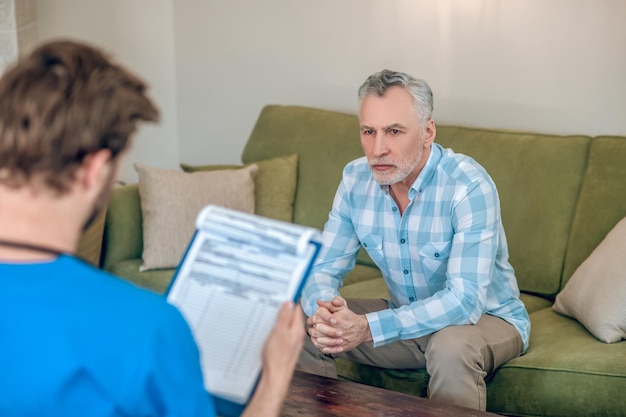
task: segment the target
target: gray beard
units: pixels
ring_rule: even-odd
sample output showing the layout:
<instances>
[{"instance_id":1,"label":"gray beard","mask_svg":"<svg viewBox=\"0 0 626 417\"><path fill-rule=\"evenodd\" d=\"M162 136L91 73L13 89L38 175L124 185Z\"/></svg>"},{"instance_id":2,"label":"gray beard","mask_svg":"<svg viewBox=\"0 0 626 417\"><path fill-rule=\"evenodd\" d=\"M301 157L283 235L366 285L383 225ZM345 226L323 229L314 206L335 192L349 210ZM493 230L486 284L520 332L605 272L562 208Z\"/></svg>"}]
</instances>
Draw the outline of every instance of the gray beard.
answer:
<instances>
[{"instance_id":1,"label":"gray beard","mask_svg":"<svg viewBox=\"0 0 626 417\"><path fill-rule=\"evenodd\" d=\"M370 169L375 180L379 185L389 186L402 181L410 175L413 171L419 164L422 157L423 152L421 151L413 163L405 169L400 168L394 162L394 166L399 170L391 177L386 179L378 178L374 172L371 166L372 164L390 162L390 161L381 160L377 160L370 163Z\"/></svg>"}]
</instances>

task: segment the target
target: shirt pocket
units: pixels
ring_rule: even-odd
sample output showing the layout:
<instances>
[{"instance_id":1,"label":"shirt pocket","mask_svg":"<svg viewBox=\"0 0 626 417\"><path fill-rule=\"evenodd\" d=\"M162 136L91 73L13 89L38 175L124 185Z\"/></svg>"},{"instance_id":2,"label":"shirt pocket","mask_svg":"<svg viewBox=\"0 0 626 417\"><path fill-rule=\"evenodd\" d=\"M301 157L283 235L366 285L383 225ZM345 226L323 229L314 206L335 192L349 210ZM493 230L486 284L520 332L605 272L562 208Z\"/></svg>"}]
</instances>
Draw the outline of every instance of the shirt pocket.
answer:
<instances>
[{"instance_id":1,"label":"shirt pocket","mask_svg":"<svg viewBox=\"0 0 626 417\"><path fill-rule=\"evenodd\" d=\"M372 260L378 267L382 271L387 271L387 265L384 254L383 247L383 237L379 235L373 235L370 234L359 237L363 248L365 249Z\"/></svg>"},{"instance_id":2,"label":"shirt pocket","mask_svg":"<svg viewBox=\"0 0 626 417\"><path fill-rule=\"evenodd\" d=\"M452 243L452 239L448 241L436 242L429 242L423 245L419 250L419 254L421 266L426 279L431 282L440 282L445 281L448 262L450 255Z\"/></svg>"}]
</instances>

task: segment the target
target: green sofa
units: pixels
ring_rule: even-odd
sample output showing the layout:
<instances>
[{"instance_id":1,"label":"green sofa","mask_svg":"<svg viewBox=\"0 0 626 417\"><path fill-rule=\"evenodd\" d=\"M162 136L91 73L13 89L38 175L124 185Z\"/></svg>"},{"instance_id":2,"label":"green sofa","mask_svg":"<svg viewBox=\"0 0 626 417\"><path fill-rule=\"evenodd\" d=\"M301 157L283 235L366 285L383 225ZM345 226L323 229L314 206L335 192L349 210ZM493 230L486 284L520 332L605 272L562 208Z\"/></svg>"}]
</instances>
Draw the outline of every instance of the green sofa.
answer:
<instances>
[{"instance_id":1,"label":"green sofa","mask_svg":"<svg viewBox=\"0 0 626 417\"><path fill-rule=\"evenodd\" d=\"M438 126L436 142L471 156L488 170L499 188L503 219L510 249L510 260L515 269L524 302L530 314L532 325L530 348L526 354L507 363L488 382L488 410L501 414L525 416L626 416L626 341L610 344L598 341L577 321L554 312L551 307L556 296L574 272L618 221L626 216L626 137L561 136L453 126ZM359 139L358 119L355 115L303 107L270 105L263 109L242 154L243 164L298 153L298 179L293 211L293 222L323 228L345 163L362 155ZM142 251L142 221L137 184L116 188L107 212L102 266L113 273L159 292L164 292L174 270L139 271ZM338 360L340 377L403 392L425 396L428 375L422 370L385 370ZM346 278L342 294L349 297L385 297L386 289L377 269L365 253L360 253L355 270Z\"/></svg>"}]
</instances>

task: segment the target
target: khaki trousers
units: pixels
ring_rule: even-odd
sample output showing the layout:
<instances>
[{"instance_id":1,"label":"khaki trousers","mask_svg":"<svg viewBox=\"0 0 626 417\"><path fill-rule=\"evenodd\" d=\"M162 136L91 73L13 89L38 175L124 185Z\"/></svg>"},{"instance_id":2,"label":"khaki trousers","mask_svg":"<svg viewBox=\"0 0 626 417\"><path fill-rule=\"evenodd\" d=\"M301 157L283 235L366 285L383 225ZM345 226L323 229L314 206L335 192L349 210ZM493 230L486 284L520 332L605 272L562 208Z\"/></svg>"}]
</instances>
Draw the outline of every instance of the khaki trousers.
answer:
<instances>
[{"instance_id":1,"label":"khaki trousers","mask_svg":"<svg viewBox=\"0 0 626 417\"><path fill-rule=\"evenodd\" d=\"M335 355L326 355L316 348L307 336L297 369L319 375L337 378L337 373L334 358L339 357L363 364L392 369L412 369L425 368L430 377L428 389L430 398L479 410L486 410L486 387L485 378L507 361L520 355L523 349L523 343L520 335L513 325L495 316L483 315L476 325L450 326L432 334L413 339L400 341L376 348L370 343L365 343L350 351ZM378 311L389 308L387 302L381 299L347 299L348 307L357 314Z\"/></svg>"}]
</instances>

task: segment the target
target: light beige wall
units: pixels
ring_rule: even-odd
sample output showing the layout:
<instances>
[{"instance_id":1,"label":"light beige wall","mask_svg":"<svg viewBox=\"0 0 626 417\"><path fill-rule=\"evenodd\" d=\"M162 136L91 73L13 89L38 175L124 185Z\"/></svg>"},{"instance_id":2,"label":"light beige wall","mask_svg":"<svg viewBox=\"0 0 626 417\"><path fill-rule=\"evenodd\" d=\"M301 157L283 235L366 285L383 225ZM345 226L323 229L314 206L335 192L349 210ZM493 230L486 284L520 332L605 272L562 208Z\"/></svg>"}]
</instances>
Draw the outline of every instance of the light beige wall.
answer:
<instances>
[{"instance_id":1,"label":"light beige wall","mask_svg":"<svg viewBox=\"0 0 626 417\"><path fill-rule=\"evenodd\" d=\"M18 54L22 55L27 53L37 44L38 40L37 9L37 0L14 0L15 8L15 15L17 35Z\"/></svg>"},{"instance_id":2,"label":"light beige wall","mask_svg":"<svg viewBox=\"0 0 626 417\"><path fill-rule=\"evenodd\" d=\"M28 52L37 42L37 15L36 0L0 0L0 72L4 70L10 65L21 55Z\"/></svg>"},{"instance_id":3,"label":"light beige wall","mask_svg":"<svg viewBox=\"0 0 626 417\"><path fill-rule=\"evenodd\" d=\"M438 122L570 134L626 134L626 2L621 0L333 0L300 1L286 0L245 0L231 1L175 0L175 13L180 153L183 162L197 163L238 161L244 143L262 106L268 103L308 105L351 112L356 112L355 91L367 75L384 67L410 72L429 81L435 93L435 117Z\"/></svg>"},{"instance_id":4,"label":"light beige wall","mask_svg":"<svg viewBox=\"0 0 626 417\"><path fill-rule=\"evenodd\" d=\"M2 71L15 60L18 55L16 20L15 15L16 11L14 0L0 0L0 72Z\"/></svg>"},{"instance_id":5,"label":"light beige wall","mask_svg":"<svg viewBox=\"0 0 626 417\"><path fill-rule=\"evenodd\" d=\"M385 67L407 71L428 80L435 92L435 116L438 122L559 133L626 134L626 24L626 1L620 0L319 0L309 2L289 0L243 0L223 1L185 0L37 0L40 37L45 39L61 35L82 38L102 45L150 81L154 96L163 111L163 122L157 127L143 127L122 178L133 179L132 161L172 168L182 161L192 163L236 162L261 108L267 103L307 105L350 112L356 112L355 90L368 74Z\"/></svg>"},{"instance_id":6,"label":"light beige wall","mask_svg":"<svg viewBox=\"0 0 626 417\"><path fill-rule=\"evenodd\" d=\"M168 168L177 168L179 161L179 155L177 135L177 117L173 14L172 0L37 0L37 6L39 37L42 41L60 37L77 39L90 42L108 51L120 62L140 75L150 86L151 95L158 104L162 113L161 122L157 125L146 125L141 128L133 146L123 165L120 178L126 181L136 181L136 173L131 164L136 161L146 164Z\"/></svg>"}]
</instances>

